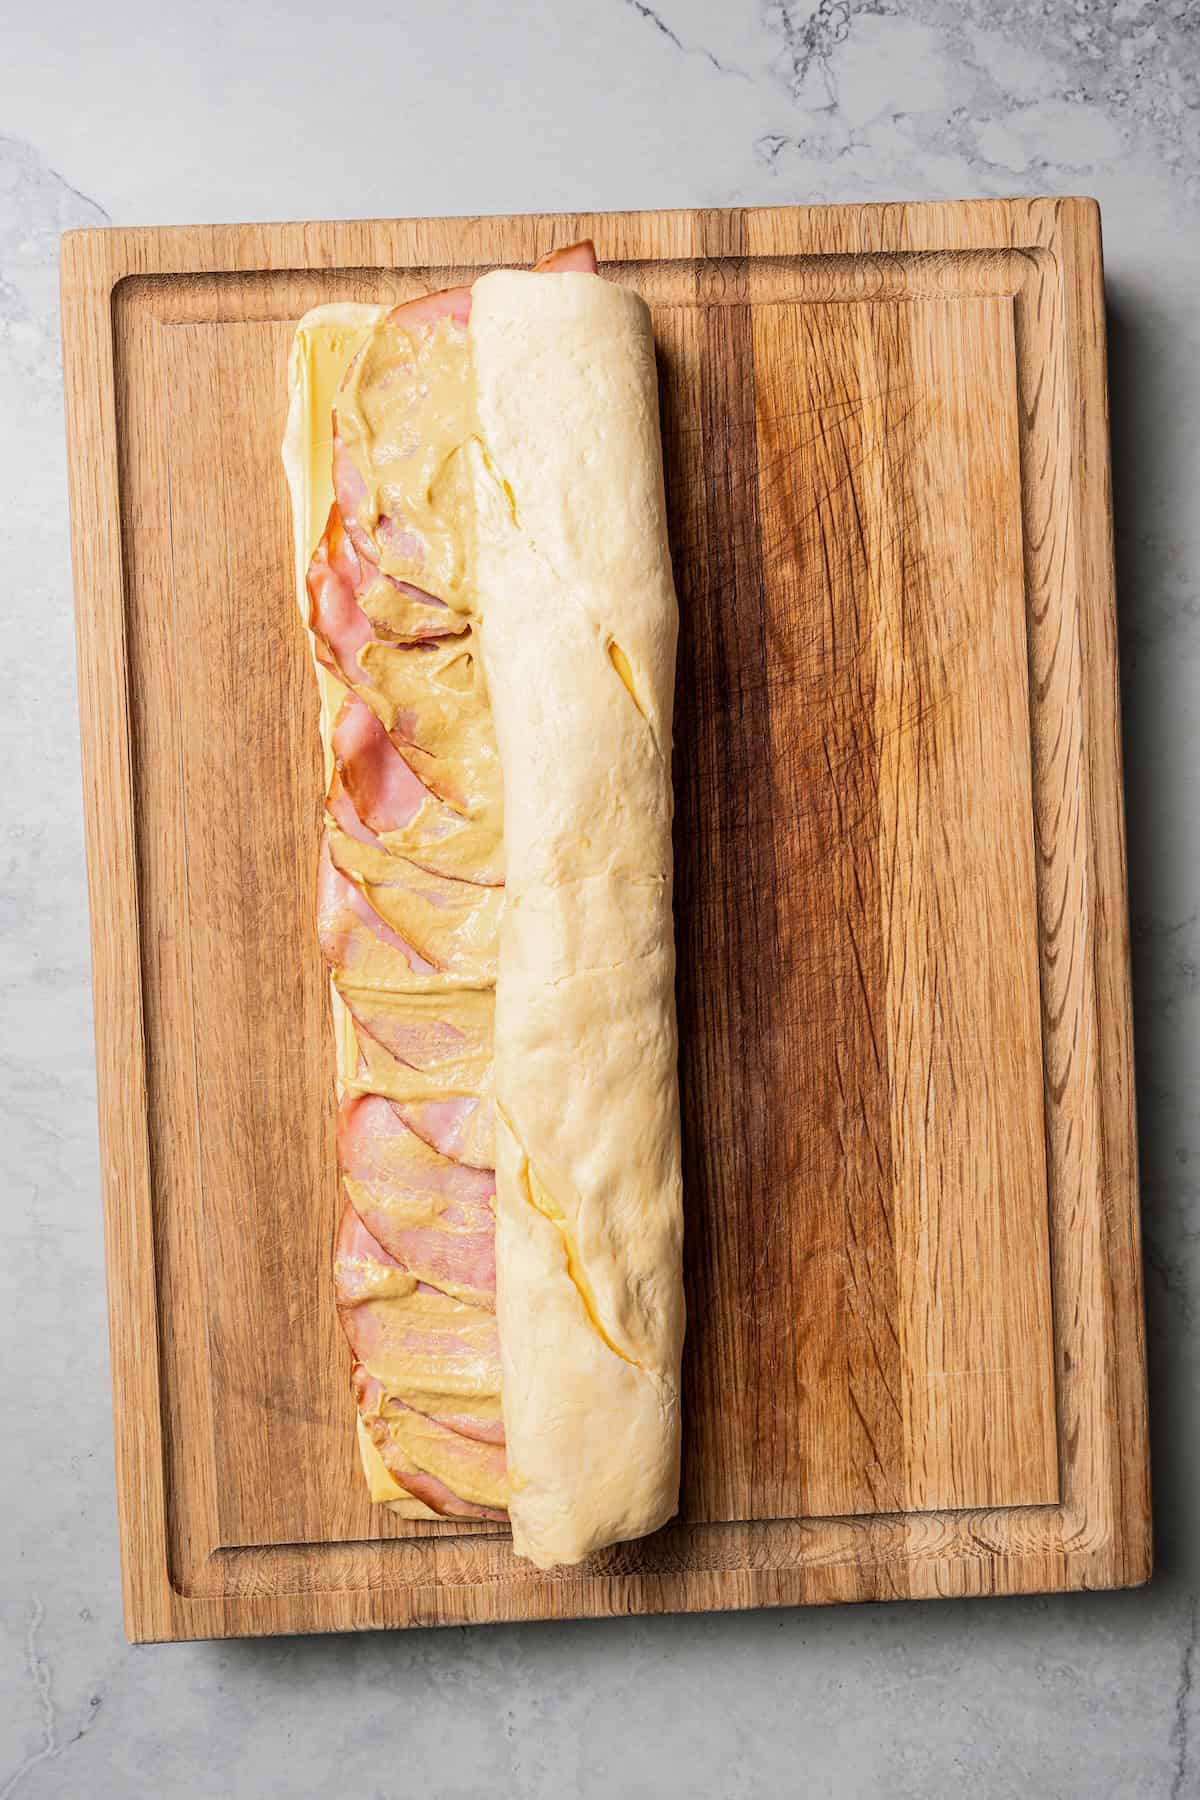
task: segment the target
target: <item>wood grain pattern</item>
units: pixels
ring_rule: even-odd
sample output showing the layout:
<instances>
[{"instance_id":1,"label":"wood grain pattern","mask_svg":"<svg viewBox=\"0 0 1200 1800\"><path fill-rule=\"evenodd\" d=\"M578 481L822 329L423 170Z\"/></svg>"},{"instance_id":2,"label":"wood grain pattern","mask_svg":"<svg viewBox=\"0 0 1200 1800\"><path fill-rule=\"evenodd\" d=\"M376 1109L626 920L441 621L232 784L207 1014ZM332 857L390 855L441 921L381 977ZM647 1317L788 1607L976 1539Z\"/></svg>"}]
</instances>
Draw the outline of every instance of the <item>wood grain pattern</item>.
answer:
<instances>
[{"instance_id":1,"label":"wood grain pattern","mask_svg":"<svg viewBox=\"0 0 1200 1800\"><path fill-rule=\"evenodd\" d=\"M1098 214L1084 200L79 233L63 241L64 335L126 1627L139 1639L1132 1584L1149 1573L1150 1541ZM655 1537L548 1576L522 1566L495 1528L396 1522L363 1499L328 1267L336 1204L327 1001L311 918L320 782L312 682L294 603L281 440L286 347L298 313L334 296L388 301L583 236L652 305L659 344L670 519L683 617L676 752L679 985L688 1247L687 1439L681 1521Z\"/></svg>"}]
</instances>

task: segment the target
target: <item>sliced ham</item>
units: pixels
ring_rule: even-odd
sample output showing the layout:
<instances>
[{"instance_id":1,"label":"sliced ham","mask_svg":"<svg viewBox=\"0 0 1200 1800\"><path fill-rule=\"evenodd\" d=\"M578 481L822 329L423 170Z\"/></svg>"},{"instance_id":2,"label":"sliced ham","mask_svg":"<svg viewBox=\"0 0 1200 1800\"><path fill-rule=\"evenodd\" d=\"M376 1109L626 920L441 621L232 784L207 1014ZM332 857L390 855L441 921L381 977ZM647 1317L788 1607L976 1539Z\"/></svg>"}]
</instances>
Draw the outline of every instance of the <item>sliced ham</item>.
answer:
<instances>
[{"instance_id":1,"label":"sliced ham","mask_svg":"<svg viewBox=\"0 0 1200 1800\"><path fill-rule=\"evenodd\" d=\"M339 1303L354 1310L352 1328L357 1352L389 1390L402 1393L407 1401L436 1416L472 1413L495 1420L500 1377L494 1312L421 1284L415 1276L386 1254L375 1259L383 1264L382 1272L356 1269L354 1285L377 1279L377 1290L361 1300L347 1297Z\"/></svg>"},{"instance_id":2,"label":"sliced ham","mask_svg":"<svg viewBox=\"0 0 1200 1800\"><path fill-rule=\"evenodd\" d=\"M340 711L332 738L332 749L340 778L359 820L376 834L401 831L411 824L431 795L396 748L376 715L358 696L350 695Z\"/></svg>"},{"instance_id":3,"label":"sliced ham","mask_svg":"<svg viewBox=\"0 0 1200 1800\"><path fill-rule=\"evenodd\" d=\"M406 1295L416 1290L416 1280L369 1231L353 1207L348 1203L343 1209L335 1250L334 1268L336 1301L340 1309L353 1309L365 1302Z\"/></svg>"},{"instance_id":4,"label":"sliced ham","mask_svg":"<svg viewBox=\"0 0 1200 1800\"><path fill-rule=\"evenodd\" d=\"M364 679L361 670L355 675L349 666L367 641L413 643L462 634L469 627L467 618L419 588L380 572L375 542L358 517L368 490L344 445L334 437L335 498L325 530L309 569L310 627L348 682Z\"/></svg>"},{"instance_id":5,"label":"sliced ham","mask_svg":"<svg viewBox=\"0 0 1200 1800\"><path fill-rule=\"evenodd\" d=\"M357 842L383 850L377 834L366 826L357 813L340 773L335 769L326 799L326 815L334 821L343 832Z\"/></svg>"},{"instance_id":6,"label":"sliced ham","mask_svg":"<svg viewBox=\"0 0 1200 1800\"><path fill-rule=\"evenodd\" d=\"M344 1098L339 1111L337 1143L347 1197L367 1231L414 1277L454 1297L492 1308L495 1290L494 1213L495 1174L475 1169L439 1154L409 1128L391 1102L373 1094Z\"/></svg>"},{"instance_id":7,"label":"sliced ham","mask_svg":"<svg viewBox=\"0 0 1200 1800\"><path fill-rule=\"evenodd\" d=\"M471 629L456 637L402 647L376 642L365 650L362 663L370 686L371 703L410 767L432 793L464 816L490 822L498 836L502 814L501 775L492 714L476 664L476 639Z\"/></svg>"},{"instance_id":8,"label":"sliced ham","mask_svg":"<svg viewBox=\"0 0 1200 1800\"><path fill-rule=\"evenodd\" d=\"M579 243L550 252L534 265L535 271L545 273L579 272L593 274L597 273L597 261L594 246L591 240L584 240Z\"/></svg>"},{"instance_id":9,"label":"sliced ham","mask_svg":"<svg viewBox=\"0 0 1200 1800\"><path fill-rule=\"evenodd\" d=\"M346 528L359 554L394 573L421 577L427 565L425 541L401 518L390 516L385 504L379 511L380 495L373 495L345 440L336 408L333 423L333 477L336 501ZM422 345L441 321L448 320L463 333L470 312L470 288L456 288L423 295L394 307L380 322L370 341L350 364L342 383L343 392L354 373L363 380L363 358L367 358L368 378L381 353L392 352L388 375L394 380L399 372L412 371Z\"/></svg>"},{"instance_id":10,"label":"sliced ham","mask_svg":"<svg viewBox=\"0 0 1200 1800\"><path fill-rule=\"evenodd\" d=\"M431 645L441 639L461 637L469 630L467 619L420 591L381 574L376 564L360 555L346 530L335 502L305 578L309 597L308 625L314 636L319 661L343 682L364 692L388 724L387 697L375 689L381 667L386 672L388 652L395 657L411 644ZM372 669L369 663L383 654L385 661Z\"/></svg>"},{"instance_id":11,"label":"sliced ham","mask_svg":"<svg viewBox=\"0 0 1200 1800\"><path fill-rule=\"evenodd\" d=\"M398 1484L441 1516L506 1521L507 1513L501 1502L508 1492L504 1447L471 1440L408 1407L379 1383L362 1364L355 1364L353 1375L354 1396L364 1425L384 1463Z\"/></svg>"},{"instance_id":12,"label":"sliced ham","mask_svg":"<svg viewBox=\"0 0 1200 1800\"><path fill-rule=\"evenodd\" d=\"M428 964L478 984L494 983L497 951L497 931L504 890L447 877L419 867L403 857L387 855L347 835L333 823L327 827L327 842L333 866L356 886L375 914Z\"/></svg>"},{"instance_id":13,"label":"sliced ham","mask_svg":"<svg viewBox=\"0 0 1200 1800\"><path fill-rule=\"evenodd\" d=\"M493 1053L494 998L490 990L465 988L445 992L436 990L393 992L376 988L358 989L339 975L334 980L361 1033L371 1037L404 1070L421 1078L405 1082L404 1099L437 1098L479 1093L490 1087Z\"/></svg>"},{"instance_id":14,"label":"sliced ham","mask_svg":"<svg viewBox=\"0 0 1200 1800\"><path fill-rule=\"evenodd\" d=\"M359 1025L356 1032L359 1059L355 1091L376 1093L394 1101L408 1127L434 1149L454 1161L490 1171L495 1165L495 1120L491 1066L480 1085L479 1094L450 1094L430 1099L431 1083L422 1072L415 1075L409 1064L398 1061L369 1033Z\"/></svg>"},{"instance_id":15,"label":"sliced ham","mask_svg":"<svg viewBox=\"0 0 1200 1800\"><path fill-rule=\"evenodd\" d=\"M470 314L471 287L461 286L428 293L397 305L387 316L387 323L403 325L407 330L434 324L441 318L449 317L465 328Z\"/></svg>"},{"instance_id":16,"label":"sliced ham","mask_svg":"<svg viewBox=\"0 0 1200 1800\"><path fill-rule=\"evenodd\" d=\"M494 1315L468 1303L456 1301L419 1282L376 1239L349 1204L340 1224L334 1263L335 1292L341 1324L357 1361L381 1392L459 1436L494 1447L504 1442L499 1399L499 1364Z\"/></svg>"},{"instance_id":17,"label":"sliced ham","mask_svg":"<svg viewBox=\"0 0 1200 1800\"><path fill-rule=\"evenodd\" d=\"M335 1286L340 1318L354 1357L353 1388L363 1425L397 1484L444 1516L503 1518L506 1472L498 1394L482 1393L473 1409L459 1398L446 1398L439 1412L421 1411L401 1398L387 1369L388 1312L401 1309L406 1294L416 1286L366 1230L348 1205L342 1220L335 1260Z\"/></svg>"},{"instance_id":18,"label":"sliced ham","mask_svg":"<svg viewBox=\"0 0 1200 1800\"><path fill-rule=\"evenodd\" d=\"M358 604L357 593L362 584L362 566L334 505L308 570L307 583L310 605L308 624L324 654L325 663L348 684L363 683L368 679L357 658L374 634L371 623Z\"/></svg>"},{"instance_id":19,"label":"sliced ham","mask_svg":"<svg viewBox=\"0 0 1200 1800\"><path fill-rule=\"evenodd\" d=\"M336 505L346 532L360 558L377 568L376 547L361 517L368 499L367 485L361 473L338 433L335 411L333 427L332 475Z\"/></svg>"},{"instance_id":20,"label":"sliced ham","mask_svg":"<svg viewBox=\"0 0 1200 1800\"><path fill-rule=\"evenodd\" d=\"M334 866L327 836L322 845L318 879L318 937L328 965L340 976L365 988L402 989L413 974L433 974L434 966L383 920L355 885Z\"/></svg>"},{"instance_id":21,"label":"sliced ham","mask_svg":"<svg viewBox=\"0 0 1200 1800\"><path fill-rule=\"evenodd\" d=\"M452 1160L489 1170L494 1168L495 1146L495 1115L490 1091L481 1095L461 1095L448 1099L397 1104L397 1110L407 1126L433 1148Z\"/></svg>"},{"instance_id":22,"label":"sliced ham","mask_svg":"<svg viewBox=\"0 0 1200 1800\"><path fill-rule=\"evenodd\" d=\"M477 886L500 886L503 876L499 816L472 818L460 812L428 788L393 741L374 711L357 694L350 694L340 710L332 738L336 772L326 810L343 832L361 845L375 844L382 856L400 857L428 872ZM360 855L347 875L388 885L393 873L380 858Z\"/></svg>"}]
</instances>

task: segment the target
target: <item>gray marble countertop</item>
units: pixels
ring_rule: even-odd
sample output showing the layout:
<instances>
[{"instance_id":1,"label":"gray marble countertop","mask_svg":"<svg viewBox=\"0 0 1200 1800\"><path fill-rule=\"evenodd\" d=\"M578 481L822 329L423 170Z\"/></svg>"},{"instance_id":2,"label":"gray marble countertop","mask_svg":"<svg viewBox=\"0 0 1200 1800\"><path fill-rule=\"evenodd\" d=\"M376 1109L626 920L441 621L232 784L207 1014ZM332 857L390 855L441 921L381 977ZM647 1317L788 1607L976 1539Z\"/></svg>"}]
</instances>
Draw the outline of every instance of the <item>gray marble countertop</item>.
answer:
<instances>
[{"instance_id":1,"label":"gray marble countertop","mask_svg":"<svg viewBox=\"0 0 1200 1800\"><path fill-rule=\"evenodd\" d=\"M0 1145L9 1240L0 1271L0 1623L0 1800L71 1796L500 1795L525 1797L748 1796L1188 1796L1200 1794L1196 1667L1200 1264L1200 817L1193 779L1200 743L1200 176L1200 11L1195 0L657 0L552 0L344 9L310 0L216 0L188 10L153 0L39 0L5 10L0 40L0 415L5 800L0 810ZM972 196L1060 191L1099 196L1106 244L1159 1572L1148 1590L1125 1594L132 1649L120 1627L57 317L57 242L63 228L97 224Z\"/></svg>"}]
</instances>

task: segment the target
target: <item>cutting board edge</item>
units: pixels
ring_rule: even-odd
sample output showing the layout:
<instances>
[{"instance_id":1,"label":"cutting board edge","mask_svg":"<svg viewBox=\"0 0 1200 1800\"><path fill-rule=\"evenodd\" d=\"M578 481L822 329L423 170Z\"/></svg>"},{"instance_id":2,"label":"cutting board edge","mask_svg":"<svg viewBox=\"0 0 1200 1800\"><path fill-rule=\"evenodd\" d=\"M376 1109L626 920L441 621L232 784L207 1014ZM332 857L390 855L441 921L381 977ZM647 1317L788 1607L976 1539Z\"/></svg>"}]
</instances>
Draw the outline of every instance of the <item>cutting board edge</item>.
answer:
<instances>
[{"instance_id":1,"label":"cutting board edge","mask_svg":"<svg viewBox=\"0 0 1200 1800\"><path fill-rule=\"evenodd\" d=\"M1057 257L1070 324L1076 436L1072 458L1076 514L1086 522L1081 545L1090 812L1088 850L1097 903L1091 915L1102 1077L1113 1100L1103 1108L1107 1372L1112 1402L1113 1481L1079 1551L1048 1572L1042 1552L948 1563L929 1592L1043 1592L1069 1587L1138 1585L1149 1577L1151 1550L1124 830L1122 807L1099 210L1090 198L1045 198L1028 201L660 213L182 228L108 228L69 233L62 242L63 341L104 1187L104 1202L126 1624L132 1641L423 1622L416 1589L403 1605L380 1594L361 1618L361 1594L300 1593L218 1598L184 1596L169 1581L157 1367L158 1337L141 1007L136 824L130 755L113 375L112 294L126 275L344 266L352 249L394 253L409 238L408 264L456 260L434 248L486 255L496 233L515 227L529 257L568 235L596 234L601 254L642 255L681 254L745 254L758 232L788 228L794 254L824 254L829 233L863 251L1041 246ZM573 1603L556 1604L564 1579L543 1582L545 1598L520 1582L488 1618L591 1616L614 1611L670 1611L876 1598L899 1592L893 1575L866 1582L867 1562L850 1594L843 1574L742 1568L568 1579ZM431 1607L449 1623L473 1611ZM909 1562L907 1591L924 1591Z\"/></svg>"}]
</instances>

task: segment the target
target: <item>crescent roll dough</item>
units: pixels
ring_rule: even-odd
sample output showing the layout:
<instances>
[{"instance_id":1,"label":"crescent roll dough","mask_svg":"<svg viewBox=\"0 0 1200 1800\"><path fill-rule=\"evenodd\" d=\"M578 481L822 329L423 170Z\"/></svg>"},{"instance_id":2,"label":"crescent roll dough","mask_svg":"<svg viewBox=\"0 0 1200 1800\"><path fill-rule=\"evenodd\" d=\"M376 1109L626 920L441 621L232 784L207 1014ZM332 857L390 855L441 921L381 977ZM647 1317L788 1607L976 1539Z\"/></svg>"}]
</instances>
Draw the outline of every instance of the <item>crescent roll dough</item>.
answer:
<instances>
[{"instance_id":1,"label":"crescent roll dough","mask_svg":"<svg viewBox=\"0 0 1200 1800\"><path fill-rule=\"evenodd\" d=\"M474 584L480 639L503 773L506 889L496 986L497 1296L514 1547L540 1565L576 1561L596 1546L647 1534L674 1514L679 1488L679 1363L683 1333L680 1158L674 998L670 751L677 613L666 532L655 363L649 313L638 296L594 275L494 272L475 282L469 325L482 449L475 462Z\"/></svg>"}]
</instances>

